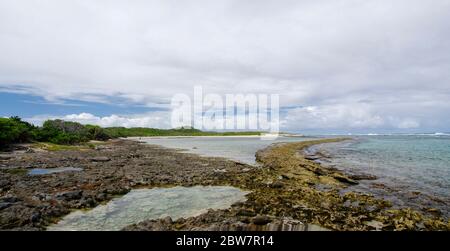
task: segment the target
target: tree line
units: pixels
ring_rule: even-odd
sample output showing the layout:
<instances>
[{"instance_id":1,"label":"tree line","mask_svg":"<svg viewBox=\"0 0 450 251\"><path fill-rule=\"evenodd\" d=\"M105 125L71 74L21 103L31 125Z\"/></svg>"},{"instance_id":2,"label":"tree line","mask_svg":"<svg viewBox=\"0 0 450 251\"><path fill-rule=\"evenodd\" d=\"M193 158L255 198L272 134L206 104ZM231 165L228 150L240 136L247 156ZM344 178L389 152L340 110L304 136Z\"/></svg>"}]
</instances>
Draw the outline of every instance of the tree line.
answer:
<instances>
[{"instance_id":1,"label":"tree line","mask_svg":"<svg viewBox=\"0 0 450 251\"><path fill-rule=\"evenodd\" d=\"M82 143L92 140L98 140L103 141L114 138L125 137L167 136L221 136L244 135L259 135L261 132L207 132L192 128L167 129L110 127L104 128L94 125L84 125L76 122L59 120L60 119L45 121L42 126L36 126L23 120L19 117L0 118L0 149L12 144L18 143L41 142L48 142L56 144L70 145Z\"/></svg>"},{"instance_id":2,"label":"tree line","mask_svg":"<svg viewBox=\"0 0 450 251\"><path fill-rule=\"evenodd\" d=\"M25 121L18 117L11 117L9 118L0 118L0 147L4 147L10 144L18 143L39 142L48 142L58 144L75 144L89 141L90 140L106 140L111 138L103 128L93 125L85 125L75 122L59 120L46 120L41 127L39 127Z\"/></svg>"}]
</instances>

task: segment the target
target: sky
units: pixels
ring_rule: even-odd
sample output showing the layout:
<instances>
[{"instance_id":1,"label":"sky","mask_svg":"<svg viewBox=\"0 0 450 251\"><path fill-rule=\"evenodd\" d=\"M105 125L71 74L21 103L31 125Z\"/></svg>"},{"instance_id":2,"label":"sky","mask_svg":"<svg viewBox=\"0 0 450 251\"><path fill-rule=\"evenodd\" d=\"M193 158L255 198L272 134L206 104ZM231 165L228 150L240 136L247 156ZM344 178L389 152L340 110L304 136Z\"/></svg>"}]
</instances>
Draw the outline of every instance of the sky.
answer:
<instances>
[{"instance_id":1,"label":"sky","mask_svg":"<svg viewBox=\"0 0 450 251\"><path fill-rule=\"evenodd\" d=\"M280 94L280 126L282 131L330 133L429 132L450 132L450 0L302 0L193 0L187 1L165 0L132 0L128 1L106 0L0 0L0 116L16 115L36 124L50 118L57 118L107 126L137 126L170 128L170 99L177 93L192 94L194 86L202 86L205 93L230 94Z\"/></svg>"}]
</instances>

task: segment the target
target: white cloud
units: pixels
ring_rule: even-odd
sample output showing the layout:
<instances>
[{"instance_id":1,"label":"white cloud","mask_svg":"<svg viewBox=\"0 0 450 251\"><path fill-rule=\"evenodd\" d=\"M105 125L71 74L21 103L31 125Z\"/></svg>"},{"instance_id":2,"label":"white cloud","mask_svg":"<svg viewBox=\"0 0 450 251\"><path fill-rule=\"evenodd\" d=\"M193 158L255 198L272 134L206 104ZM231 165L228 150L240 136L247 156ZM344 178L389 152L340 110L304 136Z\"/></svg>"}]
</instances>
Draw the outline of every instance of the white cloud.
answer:
<instances>
[{"instance_id":1,"label":"white cloud","mask_svg":"<svg viewBox=\"0 0 450 251\"><path fill-rule=\"evenodd\" d=\"M376 128L382 126L385 122L382 116L371 111L367 106L343 105L332 105L330 106L311 106L292 109L288 111L283 123L299 129L316 129L353 128Z\"/></svg>"},{"instance_id":2,"label":"white cloud","mask_svg":"<svg viewBox=\"0 0 450 251\"><path fill-rule=\"evenodd\" d=\"M396 127L400 129L409 129L416 128L420 127L420 122L418 120L410 118L406 118L395 122Z\"/></svg>"},{"instance_id":3,"label":"white cloud","mask_svg":"<svg viewBox=\"0 0 450 251\"><path fill-rule=\"evenodd\" d=\"M380 128L395 129L415 129L421 126L419 119L396 117L392 116L390 111L384 110L378 110L379 107L368 104L354 103L350 104L346 104L322 106L312 106L296 108L288 110L283 120L283 124L287 129L294 130L317 130L323 129L327 130L334 129L338 129L345 130L349 132L355 129L376 129Z\"/></svg>"},{"instance_id":4,"label":"white cloud","mask_svg":"<svg viewBox=\"0 0 450 251\"><path fill-rule=\"evenodd\" d=\"M317 125L361 127L390 127L403 128L431 126L448 129L447 116L450 112L450 32L450 0L395 0L276 1L224 0L211 1L139 0L132 1L104 0L68 0L64 1L2 0L0 6L0 87L42 96L52 101L66 98L101 102L105 102L112 96L150 106L163 106L176 93L192 94L194 85L202 85L205 91L221 94L241 92L248 93L280 93L281 105L315 107L316 111L296 111ZM343 107L361 100L371 101L370 111L355 107L351 109ZM383 112L386 107L396 122L391 122ZM418 114L411 114L411 110L419 110ZM295 124L285 125L294 129Z\"/></svg>"}]
</instances>

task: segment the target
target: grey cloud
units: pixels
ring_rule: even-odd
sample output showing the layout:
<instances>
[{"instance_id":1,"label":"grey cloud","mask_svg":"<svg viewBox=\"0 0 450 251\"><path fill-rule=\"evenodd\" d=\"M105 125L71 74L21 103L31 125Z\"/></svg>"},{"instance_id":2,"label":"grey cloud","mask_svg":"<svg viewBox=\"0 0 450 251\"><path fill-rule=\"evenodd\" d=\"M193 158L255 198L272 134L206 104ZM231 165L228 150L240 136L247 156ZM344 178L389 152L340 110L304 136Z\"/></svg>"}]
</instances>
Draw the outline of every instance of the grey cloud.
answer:
<instances>
[{"instance_id":1,"label":"grey cloud","mask_svg":"<svg viewBox=\"0 0 450 251\"><path fill-rule=\"evenodd\" d=\"M252 92L280 93L283 106L313 106L324 111L333 106L339 107L352 106L360 100L370 100L370 106L361 106L365 113L380 116L383 123L375 123L372 116L360 116L367 128L371 122L382 128L415 125L424 129L445 129L448 124L445 114L449 114L450 78L450 1L396 0L274 1L226 0L212 1L143 1L67 0L25 1L5 0L0 2L0 87L8 88L14 85L24 85L29 91L51 99L65 98L91 100L99 95L113 96L118 94L132 102L153 105L168 102L173 94L180 92L192 93L194 85L202 85L206 91L219 93ZM341 127L350 127L342 117L335 125ZM292 121L286 128L296 128ZM314 122L322 121L317 117Z\"/></svg>"}]
</instances>

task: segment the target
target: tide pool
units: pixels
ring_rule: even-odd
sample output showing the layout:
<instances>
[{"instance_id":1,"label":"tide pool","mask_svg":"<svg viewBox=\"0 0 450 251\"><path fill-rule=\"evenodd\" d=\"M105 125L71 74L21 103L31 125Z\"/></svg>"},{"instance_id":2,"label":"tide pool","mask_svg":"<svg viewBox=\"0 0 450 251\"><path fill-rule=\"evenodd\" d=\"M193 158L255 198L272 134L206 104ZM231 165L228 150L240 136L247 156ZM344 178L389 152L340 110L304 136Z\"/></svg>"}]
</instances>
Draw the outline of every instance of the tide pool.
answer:
<instances>
[{"instance_id":1,"label":"tide pool","mask_svg":"<svg viewBox=\"0 0 450 251\"><path fill-rule=\"evenodd\" d=\"M136 189L131 191L122 197L114 199L104 205L100 205L91 210L86 211L80 210L75 211L66 216L56 224L48 227L47 230L54 231L117 231L129 225L141 222L145 220L162 218L169 216L173 219L192 217L207 212L208 209L225 209L230 207L234 203L240 201L245 201L245 196L247 192L234 187L220 186L195 186L193 187L155 188L151 189Z\"/></svg>"}]
</instances>

